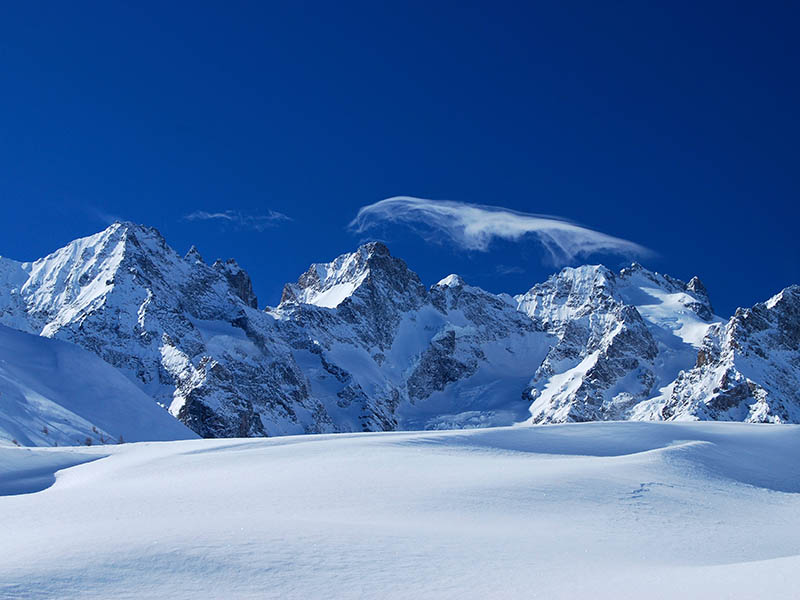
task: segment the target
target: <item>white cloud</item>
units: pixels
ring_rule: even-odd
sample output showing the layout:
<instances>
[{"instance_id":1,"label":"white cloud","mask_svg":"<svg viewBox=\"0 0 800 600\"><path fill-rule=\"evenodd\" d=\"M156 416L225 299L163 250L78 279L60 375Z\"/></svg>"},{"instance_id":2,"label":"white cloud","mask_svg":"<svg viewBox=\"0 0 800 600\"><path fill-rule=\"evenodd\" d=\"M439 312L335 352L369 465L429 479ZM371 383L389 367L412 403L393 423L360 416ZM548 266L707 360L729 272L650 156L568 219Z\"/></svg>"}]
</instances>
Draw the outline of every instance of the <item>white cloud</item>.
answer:
<instances>
[{"instance_id":1,"label":"white cloud","mask_svg":"<svg viewBox=\"0 0 800 600\"><path fill-rule=\"evenodd\" d=\"M284 214L276 211L270 210L263 214L248 214L241 211L228 210L217 212L211 212L198 210L184 216L184 220L191 221L197 221L210 220L232 225L240 228L261 231L273 226L278 222L291 220L291 218Z\"/></svg>"},{"instance_id":2,"label":"white cloud","mask_svg":"<svg viewBox=\"0 0 800 600\"><path fill-rule=\"evenodd\" d=\"M496 266L496 272L501 275L506 275L521 274L525 272L525 271L522 267L518 266L500 264Z\"/></svg>"},{"instance_id":3,"label":"white cloud","mask_svg":"<svg viewBox=\"0 0 800 600\"><path fill-rule=\"evenodd\" d=\"M636 256L651 254L649 250L638 244L581 226L559 217L519 212L500 207L401 196L390 198L362 207L349 226L354 232L363 233L383 223L403 223L413 228L429 241L449 241L466 250L487 251L494 238L516 241L528 236L533 236L542 244L555 264L566 264L578 258L600 253Z\"/></svg>"}]
</instances>

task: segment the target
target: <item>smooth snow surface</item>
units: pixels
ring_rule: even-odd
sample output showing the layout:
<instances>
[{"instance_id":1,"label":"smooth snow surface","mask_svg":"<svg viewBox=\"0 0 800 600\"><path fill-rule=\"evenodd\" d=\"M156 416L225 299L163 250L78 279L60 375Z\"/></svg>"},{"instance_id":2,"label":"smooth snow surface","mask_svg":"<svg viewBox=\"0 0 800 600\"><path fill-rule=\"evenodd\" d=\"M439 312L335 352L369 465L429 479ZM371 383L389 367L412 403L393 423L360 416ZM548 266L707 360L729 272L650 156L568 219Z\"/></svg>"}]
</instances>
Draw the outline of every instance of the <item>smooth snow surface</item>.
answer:
<instances>
[{"instance_id":1,"label":"smooth snow surface","mask_svg":"<svg viewBox=\"0 0 800 600\"><path fill-rule=\"evenodd\" d=\"M0 445L44 446L73 445L90 439L92 443L115 442L121 438L128 441L191 439L198 436L159 406L119 371L92 354L72 344L30 334L0 326Z\"/></svg>"},{"instance_id":2,"label":"smooth snow surface","mask_svg":"<svg viewBox=\"0 0 800 600\"><path fill-rule=\"evenodd\" d=\"M610 422L460 431L304 436L269 439L183 441L86 448L0 449L0 529L3 533L0 597L19 598L583 598L601 599L652 598L796 598L800 555L800 427L720 423L670 423Z\"/></svg>"}]
</instances>

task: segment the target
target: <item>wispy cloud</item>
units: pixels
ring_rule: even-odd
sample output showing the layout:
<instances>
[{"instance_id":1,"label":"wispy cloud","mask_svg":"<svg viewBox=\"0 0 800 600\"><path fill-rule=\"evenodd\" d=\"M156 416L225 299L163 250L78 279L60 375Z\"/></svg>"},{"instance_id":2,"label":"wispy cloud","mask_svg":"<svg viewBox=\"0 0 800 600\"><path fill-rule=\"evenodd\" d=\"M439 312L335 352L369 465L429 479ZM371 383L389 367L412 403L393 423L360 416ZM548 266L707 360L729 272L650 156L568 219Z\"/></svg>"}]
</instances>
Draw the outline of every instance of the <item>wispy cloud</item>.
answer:
<instances>
[{"instance_id":1,"label":"wispy cloud","mask_svg":"<svg viewBox=\"0 0 800 600\"><path fill-rule=\"evenodd\" d=\"M500 264L496 266L496 272L501 275L507 275L520 274L526 272L522 267Z\"/></svg>"},{"instance_id":2,"label":"wispy cloud","mask_svg":"<svg viewBox=\"0 0 800 600\"><path fill-rule=\"evenodd\" d=\"M553 263L559 265L570 263L577 258L599 253L638 256L653 254L648 249L636 243L581 226L559 217L520 212L500 207L448 201L438 201L412 197L400 196L386 199L361 208L349 226L354 232L363 233L384 223L401 223L411 227L426 239L435 242L449 241L466 250L487 251L492 241L498 239L515 241L531 236L538 240L546 250Z\"/></svg>"},{"instance_id":3,"label":"wispy cloud","mask_svg":"<svg viewBox=\"0 0 800 600\"><path fill-rule=\"evenodd\" d=\"M282 221L289 221L292 219L284 214L273 210L269 210L265 213L259 214L249 214L241 211L231 210L212 212L198 210L184 216L183 219L189 221L215 221L240 228L261 231L273 226Z\"/></svg>"},{"instance_id":4,"label":"wispy cloud","mask_svg":"<svg viewBox=\"0 0 800 600\"><path fill-rule=\"evenodd\" d=\"M106 225L110 225L119 221L125 221L126 219L119 215L110 213L104 209L101 209L90 205L88 205L83 207L84 212L93 219L98 221Z\"/></svg>"}]
</instances>

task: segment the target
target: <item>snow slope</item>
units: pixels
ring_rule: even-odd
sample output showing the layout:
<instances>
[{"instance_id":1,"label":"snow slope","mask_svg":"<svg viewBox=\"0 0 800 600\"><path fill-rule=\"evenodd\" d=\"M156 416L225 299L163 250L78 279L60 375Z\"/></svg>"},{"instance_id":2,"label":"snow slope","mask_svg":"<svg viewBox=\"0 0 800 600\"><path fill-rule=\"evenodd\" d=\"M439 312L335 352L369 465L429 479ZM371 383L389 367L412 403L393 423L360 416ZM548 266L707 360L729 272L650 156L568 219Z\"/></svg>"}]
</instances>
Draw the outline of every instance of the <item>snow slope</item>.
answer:
<instances>
[{"instance_id":1,"label":"snow slope","mask_svg":"<svg viewBox=\"0 0 800 600\"><path fill-rule=\"evenodd\" d=\"M0 596L18 598L524 598L775 598L796 598L800 547L800 427L726 423L608 422L457 431L300 436L275 439L202 440L85 448L0 449L0 529L3 533Z\"/></svg>"},{"instance_id":2,"label":"snow slope","mask_svg":"<svg viewBox=\"0 0 800 600\"><path fill-rule=\"evenodd\" d=\"M191 439L197 436L158 405L119 371L92 354L72 344L30 334L0 326L0 444L41 445L74 445L90 438L93 443L126 441Z\"/></svg>"}]
</instances>

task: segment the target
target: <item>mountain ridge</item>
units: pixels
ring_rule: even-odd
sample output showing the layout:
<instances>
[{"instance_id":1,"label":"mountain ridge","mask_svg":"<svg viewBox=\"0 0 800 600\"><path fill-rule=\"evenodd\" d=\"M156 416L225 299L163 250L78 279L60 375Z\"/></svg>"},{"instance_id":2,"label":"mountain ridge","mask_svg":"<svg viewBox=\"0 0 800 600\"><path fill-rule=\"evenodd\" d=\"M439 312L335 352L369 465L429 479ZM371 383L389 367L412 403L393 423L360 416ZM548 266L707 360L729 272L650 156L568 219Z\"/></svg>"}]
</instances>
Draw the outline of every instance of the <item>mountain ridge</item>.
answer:
<instances>
[{"instance_id":1,"label":"mountain ridge","mask_svg":"<svg viewBox=\"0 0 800 600\"><path fill-rule=\"evenodd\" d=\"M293 283L286 284L279 305L260 310L249 275L232 259L207 264L194 246L181 257L154 228L119 221L103 231L75 241L30 264L0 258L0 324L77 344L111 364L198 434L209 437L460 427L597 420L729 419L774 422L798 422L800 399L788 389L798 381L797 286L726 320L714 315L706 286L696 277L685 282L635 264L615 272L601 265L570 266L515 297L483 291L454 274L429 287L381 242L369 242L326 263L315 263ZM710 411L707 396L720 386L720 369L752 392L730 392L727 403L739 402L735 411ZM751 353L722 350L747 338ZM772 364L772 348L782 351L780 363ZM748 334L726 334L728 327Z\"/></svg>"}]
</instances>

